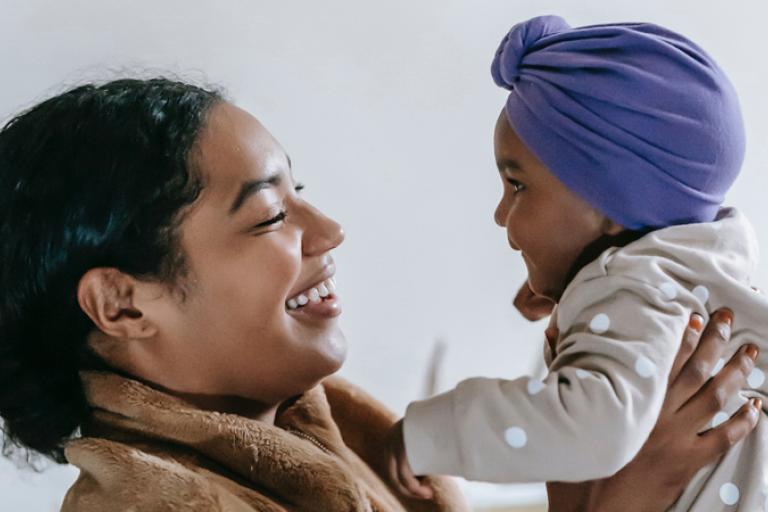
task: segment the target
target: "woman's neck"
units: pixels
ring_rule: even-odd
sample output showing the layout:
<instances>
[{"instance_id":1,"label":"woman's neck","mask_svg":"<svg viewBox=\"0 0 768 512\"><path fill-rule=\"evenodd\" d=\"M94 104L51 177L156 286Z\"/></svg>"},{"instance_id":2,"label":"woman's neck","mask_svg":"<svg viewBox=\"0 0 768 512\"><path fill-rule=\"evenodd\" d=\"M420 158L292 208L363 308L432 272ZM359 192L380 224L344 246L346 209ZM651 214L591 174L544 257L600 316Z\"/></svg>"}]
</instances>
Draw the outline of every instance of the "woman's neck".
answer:
<instances>
[{"instance_id":1,"label":"woman's neck","mask_svg":"<svg viewBox=\"0 0 768 512\"><path fill-rule=\"evenodd\" d=\"M274 426L277 411L281 404L267 404L254 400L233 396L224 396L168 392L203 410L211 411L229 414L233 414L269 424Z\"/></svg>"},{"instance_id":2,"label":"woman's neck","mask_svg":"<svg viewBox=\"0 0 768 512\"><path fill-rule=\"evenodd\" d=\"M177 397L203 410L237 415L274 425L278 409L282 402L274 403L266 403L235 396L201 394L179 392L159 384L148 378L140 376L144 372L136 371L140 366L119 350L126 345L96 329L88 335L88 342L80 355L80 366L82 370L108 371L116 373L127 378L139 381L166 394Z\"/></svg>"}]
</instances>

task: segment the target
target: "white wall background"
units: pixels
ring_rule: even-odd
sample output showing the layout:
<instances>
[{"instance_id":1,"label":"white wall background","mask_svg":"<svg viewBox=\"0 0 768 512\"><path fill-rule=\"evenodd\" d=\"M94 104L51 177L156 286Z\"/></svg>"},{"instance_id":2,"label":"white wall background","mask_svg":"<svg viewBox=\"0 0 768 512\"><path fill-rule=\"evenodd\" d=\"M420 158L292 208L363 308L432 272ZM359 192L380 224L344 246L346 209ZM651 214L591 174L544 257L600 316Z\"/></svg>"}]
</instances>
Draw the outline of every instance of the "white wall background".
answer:
<instances>
[{"instance_id":1,"label":"white wall background","mask_svg":"<svg viewBox=\"0 0 768 512\"><path fill-rule=\"evenodd\" d=\"M535 15L557 13L574 25L615 21L653 21L687 34L711 52L730 75L741 95L750 140L743 174L727 199L744 210L754 221L763 247L768 247L768 123L768 62L763 32L768 8L763 0L717 3L686 0L607 1L533 0L390 0L382 2L344 0L302 1L224 0L213 2L182 0L68 0L0 0L0 119L84 79L117 77L127 70L163 71L223 85L237 103L251 111L273 132L292 156L297 178L309 185L305 195L346 226L347 241L337 252L339 288L345 302L344 323L351 349L343 374L367 388L399 412L422 392L425 367L434 339L439 335L449 343L442 380L443 388L471 375L514 376L530 371L540 354L542 325L527 325L510 306L511 297L525 276L522 261L507 247L504 232L493 224L492 213L501 190L492 156L491 131L506 94L492 84L488 66L499 41L512 24ZM0 510L54 510L75 472L60 467L41 475L29 475L0 462ZM768 285L765 258L757 282Z\"/></svg>"}]
</instances>

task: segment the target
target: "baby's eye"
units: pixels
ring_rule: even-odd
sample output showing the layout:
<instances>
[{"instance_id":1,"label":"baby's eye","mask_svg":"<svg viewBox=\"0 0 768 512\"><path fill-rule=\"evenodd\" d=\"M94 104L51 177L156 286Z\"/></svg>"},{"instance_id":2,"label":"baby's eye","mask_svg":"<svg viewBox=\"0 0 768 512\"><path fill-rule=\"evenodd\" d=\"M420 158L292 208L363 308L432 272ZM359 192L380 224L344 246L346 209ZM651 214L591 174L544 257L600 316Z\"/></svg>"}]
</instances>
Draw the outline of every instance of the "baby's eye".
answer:
<instances>
[{"instance_id":1,"label":"baby's eye","mask_svg":"<svg viewBox=\"0 0 768 512\"><path fill-rule=\"evenodd\" d=\"M299 182L294 186L294 189L296 193L300 193L305 189L305 185L304 184Z\"/></svg>"},{"instance_id":2,"label":"baby's eye","mask_svg":"<svg viewBox=\"0 0 768 512\"><path fill-rule=\"evenodd\" d=\"M514 193L518 193L525 189L525 185L518 181L514 179L510 178L506 178L506 180L511 186L514 192Z\"/></svg>"}]
</instances>

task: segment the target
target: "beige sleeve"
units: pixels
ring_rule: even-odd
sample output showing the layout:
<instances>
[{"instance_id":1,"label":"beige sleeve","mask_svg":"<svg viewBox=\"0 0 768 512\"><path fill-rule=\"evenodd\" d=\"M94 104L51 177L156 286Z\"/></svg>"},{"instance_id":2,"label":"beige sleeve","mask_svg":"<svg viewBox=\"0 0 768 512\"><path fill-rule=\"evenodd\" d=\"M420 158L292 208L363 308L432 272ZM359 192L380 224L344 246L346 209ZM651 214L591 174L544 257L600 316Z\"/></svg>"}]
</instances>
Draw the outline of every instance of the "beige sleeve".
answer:
<instances>
[{"instance_id":1,"label":"beige sleeve","mask_svg":"<svg viewBox=\"0 0 768 512\"><path fill-rule=\"evenodd\" d=\"M568 291L558 307L558 326L560 330L557 353L543 382L523 377L514 380L475 378L464 381L453 390L409 406L404 421L405 442L408 459L417 474L453 474L476 480L503 482L552 481L581 481L613 475L635 456L654 426L664 398L669 373L692 307L701 312L703 306L693 295L682 290L673 297L669 286L654 287L636 280L617 276L604 276L580 283Z\"/></svg>"}]
</instances>

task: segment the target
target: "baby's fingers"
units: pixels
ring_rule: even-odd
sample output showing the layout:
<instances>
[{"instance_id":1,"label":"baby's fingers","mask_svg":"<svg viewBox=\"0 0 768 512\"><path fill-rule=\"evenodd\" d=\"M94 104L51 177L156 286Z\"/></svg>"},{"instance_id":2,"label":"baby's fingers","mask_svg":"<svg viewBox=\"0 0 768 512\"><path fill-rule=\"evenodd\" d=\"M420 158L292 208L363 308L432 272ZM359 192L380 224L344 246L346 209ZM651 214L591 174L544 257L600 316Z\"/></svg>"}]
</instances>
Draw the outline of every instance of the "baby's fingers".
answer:
<instances>
[{"instance_id":1,"label":"baby's fingers","mask_svg":"<svg viewBox=\"0 0 768 512\"><path fill-rule=\"evenodd\" d=\"M429 485L420 481L413 473L406 459L404 458L397 461L397 473L400 490L404 495L420 499L431 499L433 496L433 490Z\"/></svg>"},{"instance_id":2,"label":"baby's fingers","mask_svg":"<svg viewBox=\"0 0 768 512\"><path fill-rule=\"evenodd\" d=\"M734 445L743 439L754 429L757 424L762 404L762 400L753 398L745 404L729 419L718 426L699 435L700 448L695 453L702 458L705 464L712 462L723 454Z\"/></svg>"},{"instance_id":3,"label":"baby's fingers","mask_svg":"<svg viewBox=\"0 0 768 512\"><path fill-rule=\"evenodd\" d=\"M399 494L407 496L411 496L411 493L407 487L402 481L402 478L400 474L398 461L395 457L391 457L388 461L388 470L391 478L391 482L395 489Z\"/></svg>"}]
</instances>

